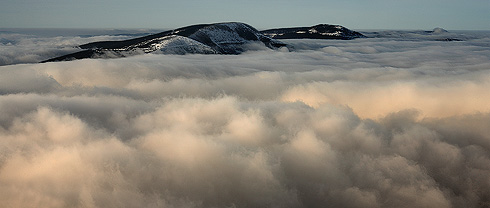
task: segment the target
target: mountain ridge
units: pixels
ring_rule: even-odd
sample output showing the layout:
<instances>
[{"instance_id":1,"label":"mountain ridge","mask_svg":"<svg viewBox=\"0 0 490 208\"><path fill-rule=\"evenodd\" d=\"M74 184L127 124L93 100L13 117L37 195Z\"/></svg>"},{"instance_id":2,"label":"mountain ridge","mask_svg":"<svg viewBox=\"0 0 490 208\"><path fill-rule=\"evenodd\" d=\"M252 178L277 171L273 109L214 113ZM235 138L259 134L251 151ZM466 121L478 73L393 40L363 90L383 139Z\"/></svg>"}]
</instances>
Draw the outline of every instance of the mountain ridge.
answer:
<instances>
[{"instance_id":1,"label":"mountain ridge","mask_svg":"<svg viewBox=\"0 0 490 208\"><path fill-rule=\"evenodd\" d=\"M235 55L246 51L246 44L256 42L260 43L271 49L283 47L288 45L276 39L286 39L284 38L277 38L263 31L259 31L253 27L247 24L238 22L225 22L223 23L202 24L192 25L132 39L117 41L101 41L84 44L77 46L84 51L81 51L57 57L43 61L41 63L57 61L65 61L88 58L113 58L124 57L147 53L184 54L190 53L201 54L231 54ZM330 35L328 39L343 39L346 40L364 36L362 34L355 36L358 32L351 31L341 26L333 25L339 35ZM310 27L302 27L317 32L305 38L327 39L323 37L326 28L332 31L332 25L323 24ZM280 30L298 34L298 28L281 28ZM295 39L304 37L300 35L293 36L289 35L288 37ZM277 29L272 29L266 31L279 30Z\"/></svg>"},{"instance_id":2,"label":"mountain ridge","mask_svg":"<svg viewBox=\"0 0 490 208\"><path fill-rule=\"evenodd\" d=\"M260 31L265 35L275 39L336 39L349 40L357 38L363 38L367 37L358 32L350 30L345 27L338 25L323 24L320 24L309 27L298 27L280 28L264 30Z\"/></svg>"}]
</instances>

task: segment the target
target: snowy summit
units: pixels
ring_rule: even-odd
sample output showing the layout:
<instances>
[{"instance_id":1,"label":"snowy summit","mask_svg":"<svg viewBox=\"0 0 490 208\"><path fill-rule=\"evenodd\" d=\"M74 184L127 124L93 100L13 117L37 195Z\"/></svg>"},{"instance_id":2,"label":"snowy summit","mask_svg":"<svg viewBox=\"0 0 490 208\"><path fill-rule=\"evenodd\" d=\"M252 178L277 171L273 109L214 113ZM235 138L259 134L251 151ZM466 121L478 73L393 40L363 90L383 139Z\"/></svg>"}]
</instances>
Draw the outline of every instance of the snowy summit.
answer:
<instances>
[{"instance_id":1,"label":"snowy summit","mask_svg":"<svg viewBox=\"0 0 490 208\"><path fill-rule=\"evenodd\" d=\"M82 51L50 59L42 62L63 61L67 61L76 59L93 58L116 58L148 53L181 54L193 53L198 54L240 54L246 50L248 44L255 43L262 44L271 49L287 46L277 39L302 39L306 38L317 39L351 39L365 37L359 33L338 25L329 25L323 24L310 27L275 29L260 31L245 23L233 22L222 23L193 25L129 40L117 41L103 41L84 44L79 46Z\"/></svg>"}]
</instances>

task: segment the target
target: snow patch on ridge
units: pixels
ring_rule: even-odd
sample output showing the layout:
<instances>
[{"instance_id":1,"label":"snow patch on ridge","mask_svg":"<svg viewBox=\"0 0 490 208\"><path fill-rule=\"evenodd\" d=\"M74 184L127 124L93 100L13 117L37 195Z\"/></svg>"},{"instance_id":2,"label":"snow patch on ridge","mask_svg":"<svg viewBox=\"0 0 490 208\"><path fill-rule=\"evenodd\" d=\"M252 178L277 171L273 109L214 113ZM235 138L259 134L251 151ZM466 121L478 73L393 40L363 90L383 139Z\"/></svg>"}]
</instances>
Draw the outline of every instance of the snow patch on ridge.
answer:
<instances>
[{"instance_id":1,"label":"snow patch on ridge","mask_svg":"<svg viewBox=\"0 0 490 208\"><path fill-rule=\"evenodd\" d=\"M244 38L239 34L240 30L244 30L253 34L256 32L247 27L243 24L235 23L223 23L221 24L214 25L207 27L203 28L198 31L194 34L188 37L195 39L199 39L200 37L207 36L213 43L217 45L224 44L241 44L249 41ZM255 35L256 40L258 40L256 33Z\"/></svg>"},{"instance_id":2,"label":"snow patch on ridge","mask_svg":"<svg viewBox=\"0 0 490 208\"><path fill-rule=\"evenodd\" d=\"M153 51L159 51L163 53L178 54L194 53L211 54L215 54L218 52L208 46L204 44L189 38L181 36L175 35L165 37L161 42L151 44L148 52Z\"/></svg>"}]
</instances>

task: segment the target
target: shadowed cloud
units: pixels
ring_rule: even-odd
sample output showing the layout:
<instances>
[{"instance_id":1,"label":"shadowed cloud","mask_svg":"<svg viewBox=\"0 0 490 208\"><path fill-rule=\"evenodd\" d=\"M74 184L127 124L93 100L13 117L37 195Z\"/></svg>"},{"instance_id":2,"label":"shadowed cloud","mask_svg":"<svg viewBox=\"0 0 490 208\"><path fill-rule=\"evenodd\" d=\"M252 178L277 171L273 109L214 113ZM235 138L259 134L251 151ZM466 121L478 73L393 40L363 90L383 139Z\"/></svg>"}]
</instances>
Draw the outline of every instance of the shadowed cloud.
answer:
<instances>
[{"instance_id":1,"label":"shadowed cloud","mask_svg":"<svg viewBox=\"0 0 490 208\"><path fill-rule=\"evenodd\" d=\"M210 55L174 55L150 54L120 59L103 59L41 64L22 64L0 67L0 207L311 207L489 207L490 189L490 131L489 87L490 75L488 39L484 37L458 42L372 38L351 41L319 40L284 40L296 48L291 52L273 50L259 46L238 56Z\"/></svg>"}]
</instances>

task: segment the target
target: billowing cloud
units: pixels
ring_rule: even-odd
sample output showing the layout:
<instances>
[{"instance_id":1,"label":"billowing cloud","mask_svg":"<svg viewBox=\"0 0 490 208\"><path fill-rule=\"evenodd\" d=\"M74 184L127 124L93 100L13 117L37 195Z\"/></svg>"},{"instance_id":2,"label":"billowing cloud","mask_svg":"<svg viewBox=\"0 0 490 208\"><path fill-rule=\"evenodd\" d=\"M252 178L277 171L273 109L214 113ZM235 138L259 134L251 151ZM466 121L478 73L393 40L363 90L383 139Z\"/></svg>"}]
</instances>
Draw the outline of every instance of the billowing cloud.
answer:
<instances>
[{"instance_id":1,"label":"billowing cloud","mask_svg":"<svg viewBox=\"0 0 490 208\"><path fill-rule=\"evenodd\" d=\"M0 31L0 66L21 63L37 63L46 60L50 58L80 51L76 46L89 42L111 40L118 40L127 39L129 36L115 36L101 35L84 37L76 36L72 34L69 36L60 36L50 37L50 35L33 35L25 34L26 32L17 31L8 32L4 31Z\"/></svg>"},{"instance_id":2,"label":"billowing cloud","mask_svg":"<svg viewBox=\"0 0 490 208\"><path fill-rule=\"evenodd\" d=\"M484 207L490 204L490 115L488 90L490 86L488 38L457 42L451 42L380 39L364 39L349 41L324 41L302 40L288 41L296 47L293 52L256 49L237 56L209 55L172 55L150 54L121 59L104 59L38 64L23 64L0 67L0 207L426 207Z\"/></svg>"}]
</instances>

